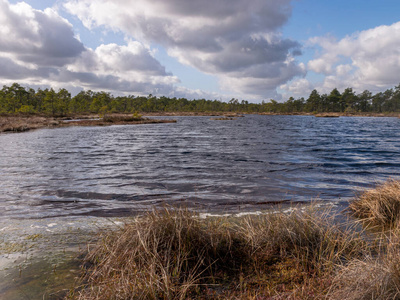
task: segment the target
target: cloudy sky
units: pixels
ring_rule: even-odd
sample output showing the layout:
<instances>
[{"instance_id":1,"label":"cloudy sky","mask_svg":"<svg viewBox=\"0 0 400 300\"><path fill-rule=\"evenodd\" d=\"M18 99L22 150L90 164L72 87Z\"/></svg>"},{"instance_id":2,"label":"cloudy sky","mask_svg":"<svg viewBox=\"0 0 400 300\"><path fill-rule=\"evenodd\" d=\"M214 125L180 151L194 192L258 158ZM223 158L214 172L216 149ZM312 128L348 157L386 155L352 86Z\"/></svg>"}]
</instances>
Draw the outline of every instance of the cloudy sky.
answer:
<instances>
[{"instance_id":1,"label":"cloudy sky","mask_svg":"<svg viewBox=\"0 0 400 300\"><path fill-rule=\"evenodd\" d=\"M86 89L110 91L114 94L155 95L229 100L233 97L256 102L272 99L284 101L290 96L307 98L313 88L326 93L336 87L340 90L352 86L358 93L366 89L375 93L400 84L400 0L338 0L334 1L312 0L43 0L28 0L24 1L0 0L0 83L8 85L14 82L35 88L42 87L66 88L74 93Z\"/></svg>"}]
</instances>

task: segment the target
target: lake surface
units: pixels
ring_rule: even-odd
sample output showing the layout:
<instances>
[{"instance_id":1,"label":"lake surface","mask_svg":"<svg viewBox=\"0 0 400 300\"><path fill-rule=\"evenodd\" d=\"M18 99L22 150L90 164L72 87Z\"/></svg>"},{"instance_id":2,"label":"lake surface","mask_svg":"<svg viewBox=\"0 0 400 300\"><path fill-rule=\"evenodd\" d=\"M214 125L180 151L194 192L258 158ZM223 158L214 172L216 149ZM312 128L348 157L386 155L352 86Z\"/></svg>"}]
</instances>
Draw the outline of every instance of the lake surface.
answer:
<instances>
[{"instance_id":1,"label":"lake surface","mask_svg":"<svg viewBox=\"0 0 400 300\"><path fill-rule=\"evenodd\" d=\"M155 205L183 205L202 211L218 212L249 211L262 209L272 202L281 201L308 202L315 199L325 202L343 203L354 196L356 192L370 187L388 178L398 178L400 174L400 118L363 118L359 117L321 118L310 116L267 116L247 115L232 121L212 120L208 117L174 117L178 123L101 127L76 127L39 130L25 133L0 135L0 218L43 218L65 216L121 216L149 209Z\"/></svg>"}]
</instances>

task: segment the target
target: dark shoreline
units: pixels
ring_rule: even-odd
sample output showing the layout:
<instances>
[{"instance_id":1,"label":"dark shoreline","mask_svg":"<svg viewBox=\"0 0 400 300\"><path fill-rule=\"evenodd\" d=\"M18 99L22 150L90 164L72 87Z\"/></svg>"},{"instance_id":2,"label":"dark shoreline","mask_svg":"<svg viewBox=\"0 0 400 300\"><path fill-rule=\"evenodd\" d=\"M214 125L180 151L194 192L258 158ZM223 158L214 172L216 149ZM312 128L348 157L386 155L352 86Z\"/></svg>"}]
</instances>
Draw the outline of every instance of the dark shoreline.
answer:
<instances>
[{"instance_id":1,"label":"dark shoreline","mask_svg":"<svg viewBox=\"0 0 400 300\"><path fill-rule=\"evenodd\" d=\"M357 113L335 112L312 113L302 112L283 113L267 112L259 113L237 112L152 112L148 113L144 113L144 115L149 116L212 116L235 117L239 117L247 114L254 115L262 115L299 116L304 116L327 117L400 117L400 113L371 113L373 112L365 113Z\"/></svg>"},{"instance_id":2,"label":"dark shoreline","mask_svg":"<svg viewBox=\"0 0 400 300\"><path fill-rule=\"evenodd\" d=\"M177 120L166 120L147 118L157 116L157 117L198 116L222 117L227 118L243 117L247 112L152 112L144 114L147 117L132 118L132 114L111 114L107 116L109 120L105 120L96 114L64 116L65 117L51 117L43 115L0 115L0 133L22 132L44 128L54 128L76 126L99 126L122 125L152 124L159 123L175 123ZM339 113L335 112L331 113L320 113L316 114L310 113L275 113L272 112L268 113L253 113L260 115L286 115L291 116L296 115L322 117L326 118L339 117L400 117L400 113Z\"/></svg>"},{"instance_id":3,"label":"dark shoreline","mask_svg":"<svg viewBox=\"0 0 400 300\"><path fill-rule=\"evenodd\" d=\"M166 123L175 123L177 120L167 120L153 119L142 117L138 117L134 118L129 115L111 115L106 118L101 118L97 115L90 115L56 118L58 117L34 116L21 116L17 115L5 116L0 116L0 133L11 133L22 132L45 128L55 128L77 126L100 126L123 125L153 124Z\"/></svg>"}]
</instances>

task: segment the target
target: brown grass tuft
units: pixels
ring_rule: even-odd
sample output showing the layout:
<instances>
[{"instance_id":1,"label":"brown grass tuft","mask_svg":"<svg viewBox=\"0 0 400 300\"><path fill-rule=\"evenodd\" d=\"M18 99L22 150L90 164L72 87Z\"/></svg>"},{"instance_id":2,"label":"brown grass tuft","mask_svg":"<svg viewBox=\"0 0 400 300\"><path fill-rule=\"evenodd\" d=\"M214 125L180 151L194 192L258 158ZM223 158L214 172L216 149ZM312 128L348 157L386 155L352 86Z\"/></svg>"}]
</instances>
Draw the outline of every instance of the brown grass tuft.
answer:
<instances>
[{"instance_id":1,"label":"brown grass tuft","mask_svg":"<svg viewBox=\"0 0 400 300\"><path fill-rule=\"evenodd\" d=\"M391 227L398 225L400 214L400 181L390 180L374 188L363 193L349 204L349 209L352 215L360 219L370 225L376 226Z\"/></svg>"},{"instance_id":2,"label":"brown grass tuft","mask_svg":"<svg viewBox=\"0 0 400 300\"><path fill-rule=\"evenodd\" d=\"M85 259L87 267L82 282L86 282L83 289L72 292L70 298L77 299L255 299L314 299L324 297L328 289L336 267L355 257L361 257L366 244L355 234L334 224L327 211L309 210L304 212L296 211L289 214L281 213L237 218L221 217L201 219L197 215L184 210L166 210L154 211L125 224L123 228L104 235L94 249L90 249Z\"/></svg>"},{"instance_id":3,"label":"brown grass tuft","mask_svg":"<svg viewBox=\"0 0 400 300\"><path fill-rule=\"evenodd\" d=\"M328 295L331 300L340 299L358 300L371 299L379 299L383 300L390 299L400 299L400 233L398 229L389 233L390 237L384 237L380 246L380 252L374 256L369 256L362 260L358 259L354 259L348 264L341 267L334 279Z\"/></svg>"},{"instance_id":4,"label":"brown grass tuft","mask_svg":"<svg viewBox=\"0 0 400 300\"><path fill-rule=\"evenodd\" d=\"M269 253L274 257L279 257L284 258L289 257L295 260L305 271L319 273L332 269L335 265L344 263L352 258L361 256L366 245L359 233L353 230L352 226L344 224L336 224L334 220L335 216L329 209L318 210L314 207L301 211L295 210L288 214L283 213L273 214L259 219L251 218L247 219L242 229L253 249L259 250L259 255L266 257L264 253Z\"/></svg>"}]
</instances>

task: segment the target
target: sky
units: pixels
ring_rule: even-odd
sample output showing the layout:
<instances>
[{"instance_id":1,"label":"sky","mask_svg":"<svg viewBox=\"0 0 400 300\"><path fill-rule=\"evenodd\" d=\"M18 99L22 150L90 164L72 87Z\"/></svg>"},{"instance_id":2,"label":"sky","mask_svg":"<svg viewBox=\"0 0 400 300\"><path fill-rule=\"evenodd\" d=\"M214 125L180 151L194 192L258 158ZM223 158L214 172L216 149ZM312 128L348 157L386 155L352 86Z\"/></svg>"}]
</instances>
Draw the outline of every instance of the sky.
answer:
<instances>
[{"instance_id":1,"label":"sky","mask_svg":"<svg viewBox=\"0 0 400 300\"><path fill-rule=\"evenodd\" d=\"M334 0L70 0L28 0L24 1L0 0L0 85L9 85L15 82L34 88L67 88L73 95L82 90L106 91L116 95L154 95L159 96L214 99L228 101L232 98L257 103L270 100L285 101L290 97L307 98L313 89L326 94L336 87L341 91L350 86L358 94L367 89L374 93L398 86L400 80L400 0Z\"/></svg>"}]
</instances>

